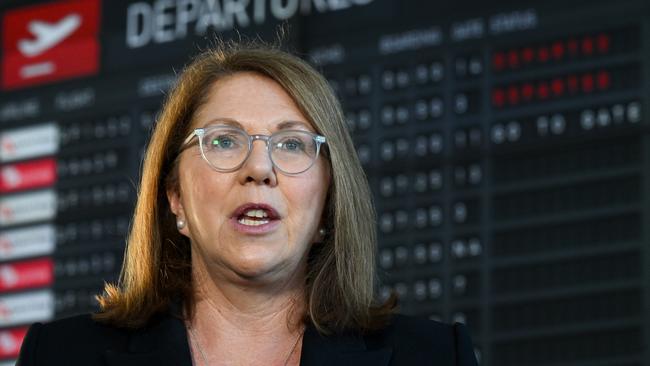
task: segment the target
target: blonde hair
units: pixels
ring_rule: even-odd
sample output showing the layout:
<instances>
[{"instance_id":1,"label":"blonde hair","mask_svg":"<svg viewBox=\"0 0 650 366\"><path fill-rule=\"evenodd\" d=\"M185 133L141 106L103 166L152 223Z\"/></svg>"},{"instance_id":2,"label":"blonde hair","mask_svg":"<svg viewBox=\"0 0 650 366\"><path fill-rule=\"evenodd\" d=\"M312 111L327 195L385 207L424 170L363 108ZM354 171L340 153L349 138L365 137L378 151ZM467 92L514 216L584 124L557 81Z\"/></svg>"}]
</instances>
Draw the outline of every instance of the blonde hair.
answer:
<instances>
[{"instance_id":1,"label":"blonde hair","mask_svg":"<svg viewBox=\"0 0 650 366\"><path fill-rule=\"evenodd\" d=\"M327 233L324 242L312 247L308 262L305 297L308 320L323 334L346 330L370 330L383 326L392 312L393 304L376 305L374 301L376 236L375 231L375 213L368 184L347 129L340 104L326 80L306 62L274 46L257 43L222 43L199 54L184 70L166 99L145 154L139 193L118 285L106 284L104 294L97 297L102 310L94 315L95 319L118 326L135 328L143 326L153 315L166 309L172 300L180 298L185 302L185 309L191 312L193 308L191 285L191 260L189 240L178 232L166 195L166 189L178 189L177 157L183 138L189 134L194 113L207 100L211 86L221 78L240 72L255 72L270 78L282 86L319 133L326 136L328 143L323 155L331 167L332 180L323 214Z\"/></svg>"}]
</instances>

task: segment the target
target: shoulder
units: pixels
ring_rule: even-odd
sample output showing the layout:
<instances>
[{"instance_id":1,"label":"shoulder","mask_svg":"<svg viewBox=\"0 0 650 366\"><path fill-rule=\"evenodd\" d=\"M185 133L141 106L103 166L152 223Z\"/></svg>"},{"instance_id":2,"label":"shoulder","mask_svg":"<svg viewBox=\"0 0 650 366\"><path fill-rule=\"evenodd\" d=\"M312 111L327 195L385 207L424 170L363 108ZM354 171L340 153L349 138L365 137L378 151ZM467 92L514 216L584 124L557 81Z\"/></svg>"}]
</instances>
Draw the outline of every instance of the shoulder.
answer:
<instances>
[{"instance_id":1,"label":"shoulder","mask_svg":"<svg viewBox=\"0 0 650 366\"><path fill-rule=\"evenodd\" d=\"M421 336L434 336L441 339L448 338L453 334L453 326L449 324L436 321L423 317L411 316L399 314L394 314L387 326L381 331L388 335L395 335L402 336L406 335Z\"/></svg>"},{"instance_id":2,"label":"shoulder","mask_svg":"<svg viewBox=\"0 0 650 366\"><path fill-rule=\"evenodd\" d=\"M84 364L89 365L102 363L102 351L108 347L120 349L125 347L128 331L96 322L89 314L83 314L46 323L35 323L30 326L21 348L18 365L28 366L46 363L66 364L71 365Z\"/></svg>"},{"instance_id":3,"label":"shoulder","mask_svg":"<svg viewBox=\"0 0 650 366\"><path fill-rule=\"evenodd\" d=\"M389 324L382 330L369 334L365 337L367 346L371 348L389 347L393 349L393 357L394 364L429 364L433 362L438 365L476 366L471 338L467 329L463 324L457 323L452 325L419 317L401 315L397 314L393 316Z\"/></svg>"}]
</instances>

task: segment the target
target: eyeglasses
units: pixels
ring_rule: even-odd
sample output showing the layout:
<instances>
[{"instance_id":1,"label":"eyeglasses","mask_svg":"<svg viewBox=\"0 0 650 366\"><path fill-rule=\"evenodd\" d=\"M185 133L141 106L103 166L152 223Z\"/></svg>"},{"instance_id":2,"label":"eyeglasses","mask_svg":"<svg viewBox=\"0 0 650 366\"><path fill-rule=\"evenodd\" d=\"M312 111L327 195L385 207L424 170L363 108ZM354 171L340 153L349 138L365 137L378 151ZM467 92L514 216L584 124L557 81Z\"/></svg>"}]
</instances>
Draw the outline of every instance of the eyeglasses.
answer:
<instances>
[{"instance_id":1,"label":"eyeglasses","mask_svg":"<svg viewBox=\"0 0 650 366\"><path fill-rule=\"evenodd\" d=\"M297 130L281 130L270 135L250 135L239 128L222 125L214 125L204 128L197 128L185 139L183 146L187 145L196 136L198 140L202 157L212 168L220 172L231 172L241 168L250 155L253 142L257 140L265 140L269 157L273 165L284 174L293 175L303 173L313 165L318 157L322 143L326 143L325 137L307 131Z\"/></svg>"}]
</instances>

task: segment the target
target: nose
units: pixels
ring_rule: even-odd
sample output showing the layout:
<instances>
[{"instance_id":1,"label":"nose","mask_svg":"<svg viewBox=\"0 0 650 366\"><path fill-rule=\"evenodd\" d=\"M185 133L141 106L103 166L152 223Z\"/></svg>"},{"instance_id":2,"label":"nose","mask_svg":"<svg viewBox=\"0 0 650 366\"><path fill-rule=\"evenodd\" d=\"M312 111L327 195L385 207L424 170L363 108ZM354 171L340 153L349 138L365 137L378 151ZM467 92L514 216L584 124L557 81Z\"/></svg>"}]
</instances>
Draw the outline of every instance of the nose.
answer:
<instances>
[{"instance_id":1,"label":"nose","mask_svg":"<svg viewBox=\"0 0 650 366\"><path fill-rule=\"evenodd\" d=\"M262 184L272 186L277 185L277 176L272 161L271 161L268 153L267 142L263 140L253 140L251 150L249 155L243 166L238 170L239 180L242 185L251 182L257 184Z\"/></svg>"}]
</instances>

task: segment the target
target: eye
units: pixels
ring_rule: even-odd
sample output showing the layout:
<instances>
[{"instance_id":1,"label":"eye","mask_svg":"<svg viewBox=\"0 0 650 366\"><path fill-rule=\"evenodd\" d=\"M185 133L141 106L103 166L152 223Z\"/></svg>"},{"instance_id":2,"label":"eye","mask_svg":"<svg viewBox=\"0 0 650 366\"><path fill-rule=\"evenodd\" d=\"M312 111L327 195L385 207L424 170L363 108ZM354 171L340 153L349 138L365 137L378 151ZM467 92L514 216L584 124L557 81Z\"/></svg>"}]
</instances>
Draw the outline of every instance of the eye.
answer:
<instances>
[{"instance_id":1,"label":"eye","mask_svg":"<svg viewBox=\"0 0 650 366\"><path fill-rule=\"evenodd\" d=\"M235 136L227 135L218 135L216 136L210 136L209 141L209 146L213 149L217 150L219 149L224 150L236 148L238 147L239 143Z\"/></svg>"},{"instance_id":2,"label":"eye","mask_svg":"<svg viewBox=\"0 0 650 366\"><path fill-rule=\"evenodd\" d=\"M287 137L279 141L275 146L275 148L286 152L301 152L305 150L305 144L300 137Z\"/></svg>"},{"instance_id":3,"label":"eye","mask_svg":"<svg viewBox=\"0 0 650 366\"><path fill-rule=\"evenodd\" d=\"M295 139L290 139L288 140L283 142L283 147L287 150L293 151L298 150L302 150L304 149L304 145L301 140Z\"/></svg>"}]
</instances>

